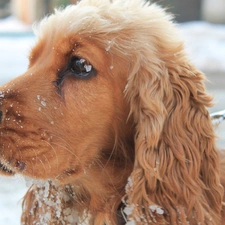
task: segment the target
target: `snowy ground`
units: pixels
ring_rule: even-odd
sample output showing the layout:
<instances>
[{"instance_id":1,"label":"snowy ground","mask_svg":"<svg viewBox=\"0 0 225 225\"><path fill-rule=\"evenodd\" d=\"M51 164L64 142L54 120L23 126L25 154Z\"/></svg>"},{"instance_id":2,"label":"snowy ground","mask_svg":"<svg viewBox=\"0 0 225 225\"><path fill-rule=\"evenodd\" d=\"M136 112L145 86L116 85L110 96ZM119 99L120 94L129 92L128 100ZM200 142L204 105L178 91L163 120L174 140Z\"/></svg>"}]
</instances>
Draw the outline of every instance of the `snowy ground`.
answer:
<instances>
[{"instance_id":1,"label":"snowy ground","mask_svg":"<svg viewBox=\"0 0 225 225\"><path fill-rule=\"evenodd\" d=\"M212 25L200 22L182 24L180 27L184 36L187 40L188 51L193 61L199 69L203 70L212 82L212 83L207 84L209 91L215 95L215 99L218 103L211 111L221 110L225 109L225 65L224 61L225 57L225 25ZM0 21L0 85L25 71L28 63L27 58L29 51L34 42L34 37L29 33L29 28L19 23L11 18L9 21ZM21 209L21 199L26 191L27 189L24 181L21 177L9 178L0 177L0 225L19 225ZM225 147L225 126L223 123L217 133L223 138L218 142L218 146ZM7 28L7 24L10 24L10 29Z\"/></svg>"}]
</instances>

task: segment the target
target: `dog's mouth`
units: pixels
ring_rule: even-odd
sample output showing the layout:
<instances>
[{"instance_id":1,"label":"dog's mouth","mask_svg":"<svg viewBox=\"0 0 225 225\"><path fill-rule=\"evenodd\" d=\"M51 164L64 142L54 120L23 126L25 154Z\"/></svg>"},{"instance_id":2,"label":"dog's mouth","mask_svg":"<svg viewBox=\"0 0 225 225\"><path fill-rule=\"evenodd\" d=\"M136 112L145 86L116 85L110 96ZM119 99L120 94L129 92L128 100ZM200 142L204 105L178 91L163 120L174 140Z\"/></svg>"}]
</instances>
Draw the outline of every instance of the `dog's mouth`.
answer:
<instances>
[{"instance_id":1,"label":"dog's mouth","mask_svg":"<svg viewBox=\"0 0 225 225\"><path fill-rule=\"evenodd\" d=\"M0 174L6 175L9 176L13 176L15 173L13 170L6 165L1 162L0 163Z\"/></svg>"}]
</instances>

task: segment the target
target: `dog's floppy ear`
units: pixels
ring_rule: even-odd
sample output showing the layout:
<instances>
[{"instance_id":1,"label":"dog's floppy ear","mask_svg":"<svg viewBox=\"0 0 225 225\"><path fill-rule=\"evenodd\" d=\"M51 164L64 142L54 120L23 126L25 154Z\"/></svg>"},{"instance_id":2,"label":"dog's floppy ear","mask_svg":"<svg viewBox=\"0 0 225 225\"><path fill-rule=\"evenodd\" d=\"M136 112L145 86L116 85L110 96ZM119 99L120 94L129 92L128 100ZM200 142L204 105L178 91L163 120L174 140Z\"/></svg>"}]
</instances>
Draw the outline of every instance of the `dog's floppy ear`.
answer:
<instances>
[{"instance_id":1,"label":"dog's floppy ear","mask_svg":"<svg viewBox=\"0 0 225 225\"><path fill-rule=\"evenodd\" d=\"M218 157L214 141L214 133L209 114L206 108L211 106L211 97L205 93L205 88L203 83L204 77L194 66L190 64L182 50L182 45L177 56L177 49L172 52L172 49L168 50L170 45L168 43L158 55L158 60L151 57L147 63L138 62L134 68L135 72L129 76L126 91L126 95L130 103L131 113L136 124L135 149L135 161L134 168L127 185L127 201L128 207L125 211L130 221L135 220L136 224L148 224L152 223L163 224L167 222L170 224L198 224L196 223L219 225L222 197L223 191L219 180Z\"/></svg>"}]
</instances>

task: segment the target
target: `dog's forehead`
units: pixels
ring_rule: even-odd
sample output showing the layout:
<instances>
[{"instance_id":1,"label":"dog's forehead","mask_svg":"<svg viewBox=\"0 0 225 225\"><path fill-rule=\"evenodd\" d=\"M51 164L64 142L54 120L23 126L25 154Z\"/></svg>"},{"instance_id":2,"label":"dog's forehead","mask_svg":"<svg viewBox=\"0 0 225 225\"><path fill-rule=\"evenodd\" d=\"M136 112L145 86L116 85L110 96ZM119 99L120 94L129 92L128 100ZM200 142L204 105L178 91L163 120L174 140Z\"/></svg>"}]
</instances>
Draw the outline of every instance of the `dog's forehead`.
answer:
<instances>
[{"instance_id":1,"label":"dog's forehead","mask_svg":"<svg viewBox=\"0 0 225 225\"><path fill-rule=\"evenodd\" d=\"M37 43L31 52L30 59L36 58L42 54L47 49L46 55L48 55L49 51L54 52L58 54L67 54L72 51L83 48L89 48L90 50L94 48L94 46L106 49L111 42L109 39L111 38L98 38L105 34L99 35L100 31L96 29L101 27L97 24L93 25L93 23L97 23L98 20L94 14L96 7L92 7L82 6L73 5L61 11L57 9L55 13L47 18L43 19L38 26L34 27L34 31L37 37ZM85 9L83 12L83 8Z\"/></svg>"},{"instance_id":2,"label":"dog's forehead","mask_svg":"<svg viewBox=\"0 0 225 225\"><path fill-rule=\"evenodd\" d=\"M80 34L85 34L89 33L89 35L99 28L100 28L99 22L104 20L106 20L102 18L105 16L101 14L97 8L97 7L84 5L80 6L80 4L76 5L73 5L66 8L62 10L55 10L55 13L44 19L38 24L34 27L34 31L37 36L41 37L47 33L49 34L56 35L67 35L71 33Z\"/></svg>"},{"instance_id":3,"label":"dog's forehead","mask_svg":"<svg viewBox=\"0 0 225 225\"><path fill-rule=\"evenodd\" d=\"M117 53L119 52L125 55L137 53L137 48L141 52L140 48L145 48L145 44L151 42L152 46L156 45L163 34L167 33L169 42L173 42L173 36L179 36L176 31L172 29L170 21L172 18L165 13L165 11L156 5L150 5L143 0L124 0L104 1L83 0L76 5L71 5L62 10L56 10L55 13L44 19L34 28L35 34L41 39L51 39L52 43L56 39L63 37L70 36L73 34L82 38L90 38L94 40L104 47L106 50L110 48L112 52L112 45L117 48ZM139 35L143 33L146 35Z\"/></svg>"},{"instance_id":4,"label":"dog's forehead","mask_svg":"<svg viewBox=\"0 0 225 225\"><path fill-rule=\"evenodd\" d=\"M143 0L132 0L128 1L124 0L106 1L101 1L83 0L76 5L69 6L62 10L56 10L55 13L42 20L36 28L35 32L39 40L38 46L32 52L31 57L38 56L40 52L43 56L41 48L45 50L47 57L49 51L57 53L56 49L62 51L64 55L71 51L76 50L79 45L84 41L84 45L87 50L87 42L100 48L101 50L124 60L129 57L135 56L136 61L141 60L146 63L153 53L159 47L158 43L160 43L160 48L163 49L168 45L179 50L178 42L179 34L170 21L171 17L166 14L165 11L156 5L150 5ZM164 38L165 32L167 35L167 39ZM171 56L175 53L171 51ZM116 17L114 13L116 10ZM177 37L175 41L174 36ZM49 44L46 49L47 44Z\"/></svg>"},{"instance_id":5,"label":"dog's forehead","mask_svg":"<svg viewBox=\"0 0 225 225\"><path fill-rule=\"evenodd\" d=\"M76 34L71 34L64 37L57 38L53 38L49 37L39 39L33 49L31 50L29 59L30 61L30 67L35 64L37 65L41 64L47 66L55 67L55 70L59 70L70 62L70 59L74 56L84 58L88 61L95 64L96 69L101 67L105 64L108 64L103 60L106 58L105 53L96 41L91 41L86 38L83 38Z\"/></svg>"},{"instance_id":6,"label":"dog's forehead","mask_svg":"<svg viewBox=\"0 0 225 225\"><path fill-rule=\"evenodd\" d=\"M129 30L129 35L131 39L132 31L137 30L137 32L132 33L138 34L138 29L145 30L151 27L153 28L156 21L165 19L165 15L163 10L155 5L147 5L144 0L133 0L127 1L128 0L101 1L83 0L76 5L71 5L62 10L55 10L55 13L44 19L34 27L34 31L37 36L41 37L46 34L59 35L67 35L71 33L79 34L83 36L105 36L101 39L107 39L107 36L117 36L124 32L124 30ZM134 24L138 24L138 26L134 27ZM114 12L116 12L116 17L114 13Z\"/></svg>"}]
</instances>

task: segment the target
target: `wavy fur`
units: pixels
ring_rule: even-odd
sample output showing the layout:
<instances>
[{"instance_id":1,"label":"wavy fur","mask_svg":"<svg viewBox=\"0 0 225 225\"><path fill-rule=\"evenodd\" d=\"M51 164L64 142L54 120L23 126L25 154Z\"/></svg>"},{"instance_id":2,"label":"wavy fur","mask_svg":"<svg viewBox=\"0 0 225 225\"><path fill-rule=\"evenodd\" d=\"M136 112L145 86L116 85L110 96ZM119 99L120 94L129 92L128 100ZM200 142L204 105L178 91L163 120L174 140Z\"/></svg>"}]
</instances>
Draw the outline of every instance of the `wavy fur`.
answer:
<instances>
[{"instance_id":1,"label":"wavy fur","mask_svg":"<svg viewBox=\"0 0 225 225\"><path fill-rule=\"evenodd\" d=\"M41 147L41 153L37 150L33 150L37 156L36 164L31 163L32 153L21 150L20 157L25 168L20 167L19 173L34 179L47 181L44 185L34 184L24 198L23 207L22 224L80 224L87 220L89 225L132 224L141 225L145 224L170 225L188 224L193 225L222 225L223 178L220 174L224 174L224 160L220 160L215 144L215 135L207 108L212 106L212 99L206 92L204 84L205 76L191 64L184 50L183 42L176 27L172 22L172 17L157 5L140 0L116 0L112 1L92 0L82 0L81 2L62 10L56 10L54 14L46 18L34 29L39 41L31 53L29 71L15 81L5 86L5 99L2 107L9 108L11 97L6 90L20 90L17 98L22 100L20 105L29 105L31 112L22 111L25 125L30 133L33 128L42 138L35 146ZM52 84L58 72L64 71L71 54L75 54L88 60L99 71L96 77L86 80L74 80L69 76L60 83L58 94ZM38 109L36 97L39 92L49 101L43 114L36 115L32 108ZM2 135L4 161L12 162L4 148L9 141L3 126ZM31 84L29 95L23 87L24 83ZM55 117L55 124L49 128L49 121ZM37 122L30 128L30 122L33 117ZM52 150L58 161L52 159ZM37 83L33 84L34 77L38 78ZM32 147L36 140L32 137ZM10 168L18 170L18 165ZM27 138L28 134L19 137ZM32 71L33 77L29 76Z\"/></svg>"}]
</instances>

